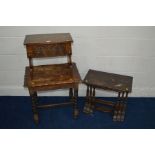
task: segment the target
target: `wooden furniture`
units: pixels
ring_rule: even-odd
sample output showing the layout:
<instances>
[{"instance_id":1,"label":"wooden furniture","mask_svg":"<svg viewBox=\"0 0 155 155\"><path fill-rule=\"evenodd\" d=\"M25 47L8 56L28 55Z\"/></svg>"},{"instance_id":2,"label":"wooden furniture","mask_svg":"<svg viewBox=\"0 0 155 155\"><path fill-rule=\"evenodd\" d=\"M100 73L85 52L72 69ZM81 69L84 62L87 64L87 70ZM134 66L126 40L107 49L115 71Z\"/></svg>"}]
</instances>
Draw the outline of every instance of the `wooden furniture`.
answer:
<instances>
[{"instance_id":1,"label":"wooden furniture","mask_svg":"<svg viewBox=\"0 0 155 155\"><path fill-rule=\"evenodd\" d=\"M113 121L124 121L125 111L127 101L128 93L130 93L132 89L132 82L133 78L129 76L120 75L116 74L109 73L98 71L93 70L89 70L83 82L87 85L86 102L84 109L84 112L88 114L92 113L94 109L97 110L104 112L112 112L113 114ZM95 90L96 88L106 90L118 92L118 99L116 103L109 101L105 101L95 97ZM102 106L98 106L98 103L102 104Z\"/></svg>"},{"instance_id":2,"label":"wooden furniture","mask_svg":"<svg viewBox=\"0 0 155 155\"><path fill-rule=\"evenodd\" d=\"M42 34L30 35L26 35L24 43L24 45L26 45L27 52L27 56L29 60L29 66L26 67L25 71L25 75L24 86L29 88L28 89L32 100L32 107L34 118L35 123L37 124L39 120L38 111L39 109L44 108L51 108L61 106L73 105L73 115L75 119L78 115L77 99L78 95L78 86L81 81L81 79L77 68L75 63L73 63L71 58L72 52L72 50L71 45L73 41L71 35L68 33L59 33L57 34ZM70 99L69 102L63 103L42 104L38 103L38 99L37 94L38 91L42 91L59 89L63 89L65 88L69 89L69 95ZM67 63L59 64L51 64L45 65L33 66L33 61L32 63L33 58L58 57L59 56L67 56L68 60L68 62Z\"/></svg>"}]
</instances>

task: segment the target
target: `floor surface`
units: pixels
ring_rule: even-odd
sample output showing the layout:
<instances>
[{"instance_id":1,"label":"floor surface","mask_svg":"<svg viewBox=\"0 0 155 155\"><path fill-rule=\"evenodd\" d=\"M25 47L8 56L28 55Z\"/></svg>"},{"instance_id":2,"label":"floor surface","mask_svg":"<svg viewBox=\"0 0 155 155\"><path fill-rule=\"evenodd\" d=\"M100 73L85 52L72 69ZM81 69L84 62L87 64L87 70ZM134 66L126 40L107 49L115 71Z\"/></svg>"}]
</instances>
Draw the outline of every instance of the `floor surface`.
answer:
<instances>
[{"instance_id":1,"label":"floor surface","mask_svg":"<svg viewBox=\"0 0 155 155\"><path fill-rule=\"evenodd\" d=\"M97 111L90 115L87 115L82 112L85 100L85 99L81 97L78 99L78 103L80 110L80 114L77 120L72 119L72 108L68 107L58 108L46 110L39 110L40 121L38 126L34 125L33 118L31 107L31 102L29 97L16 97L0 96L0 128L3 129L148 129L155 128L155 98L129 98L127 107L125 121L123 122L113 122L111 113L104 113ZM60 102L64 101L68 99L67 97L40 97L40 102L46 102L44 103L53 102ZM115 100L115 98L103 98L110 100Z\"/></svg>"}]
</instances>

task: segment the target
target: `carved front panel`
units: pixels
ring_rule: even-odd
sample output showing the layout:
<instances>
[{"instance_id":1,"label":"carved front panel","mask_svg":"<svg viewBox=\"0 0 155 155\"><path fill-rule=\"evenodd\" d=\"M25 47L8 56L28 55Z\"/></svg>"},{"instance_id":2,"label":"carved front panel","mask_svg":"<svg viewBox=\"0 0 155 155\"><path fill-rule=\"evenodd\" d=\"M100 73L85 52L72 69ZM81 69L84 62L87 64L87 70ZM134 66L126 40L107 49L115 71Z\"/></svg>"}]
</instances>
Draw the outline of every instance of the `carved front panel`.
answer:
<instances>
[{"instance_id":1,"label":"carved front panel","mask_svg":"<svg viewBox=\"0 0 155 155\"><path fill-rule=\"evenodd\" d=\"M39 45L29 45L27 49L28 51L28 57L36 58L47 57L63 56L71 54L71 45L69 44L51 44L47 45L49 44L44 45L46 44L41 45L37 44Z\"/></svg>"}]
</instances>

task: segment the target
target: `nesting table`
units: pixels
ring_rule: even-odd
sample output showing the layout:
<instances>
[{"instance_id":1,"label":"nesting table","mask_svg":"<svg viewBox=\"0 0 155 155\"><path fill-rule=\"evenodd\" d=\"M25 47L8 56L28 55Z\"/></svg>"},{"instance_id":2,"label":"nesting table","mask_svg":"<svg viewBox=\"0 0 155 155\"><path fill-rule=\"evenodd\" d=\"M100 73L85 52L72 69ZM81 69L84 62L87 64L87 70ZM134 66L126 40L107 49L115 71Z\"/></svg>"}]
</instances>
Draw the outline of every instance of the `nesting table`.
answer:
<instances>
[{"instance_id":1,"label":"nesting table","mask_svg":"<svg viewBox=\"0 0 155 155\"><path fill-rule=\"evenodd\" d=\"M90 69L86 75L83 81L83 83L87 85L86 98L86 102L84 108L84 112L88 114L94 113L93 112L94 110L98 110L104 112L111 112L113 116L113 121L124 121L125 115L125 111L127 102L128 94L129 93L132 91L132 85L133 77L121 75L110 73L93 70ZM118 93L118 97L116 102L106 101L99 98L95 97L95 91L96 89L100 89L104 90L113 91Z\"/></svg>"},{"instance_id":2,"label":"nesting table","mask_svg":"<svg viewBox=\"0 0 155 155\"><path fill-rule=\"evenodd\" d=\"M73 117L76 118L78 117L79 113L77 102L78 94L78 89L79 85L81 82L81 78L77 68L76 63L72 63L72 46L73 40L70 33L55 33L53 34L37 34L27 35L25 36L24 45L26 46L26 50L27 56L29 60L29 65L25 69L24 86L28 88L29 92L32 102L32 108L34 121L37 125L39 122L39 110L42 109L53 108L63 106L69 106L69 105L73 107ZM68 102L58 103L39 103L39 99L37 94L39 91L43 91L56 90L58 89L68 89L69 91L69 100ZM46 60L43 58L51 58L54 57L54 58L61 57L67 57L67 62L65 63L61 62L54 64L50 63L45 65L33 65L33 60L37 58L44 60Z\"/></svg>"}]
</instances>

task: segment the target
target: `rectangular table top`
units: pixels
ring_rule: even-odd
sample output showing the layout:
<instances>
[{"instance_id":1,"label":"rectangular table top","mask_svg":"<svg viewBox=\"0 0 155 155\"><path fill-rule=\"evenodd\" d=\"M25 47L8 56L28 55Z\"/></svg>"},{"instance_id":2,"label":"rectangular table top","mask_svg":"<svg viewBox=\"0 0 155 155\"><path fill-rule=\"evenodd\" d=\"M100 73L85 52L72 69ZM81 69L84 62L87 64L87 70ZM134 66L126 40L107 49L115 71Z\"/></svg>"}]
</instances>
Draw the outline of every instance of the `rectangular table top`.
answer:
<instances>
[{"instance_id":1,"label":"rectangular table top","mask_svg":"<svg viewBox=\"0 0 155 155\"><path fill-rule=\"evenodd\" d=\"M25 77L24 86L26 87L30 86L31 87L47 86L58 85L68 84L75 83L79 83L81 82L81 78L76 65L77 64L73 63L71 65L67 63L63 64L59 64L47 65L34 66L32 70L32 74L30 72L30 67L26 67L25 73ZM30 76L32 75L32 77Z\"/></svg>"},{"instance_id":2,"label":"rectangular table top","mask_svg":"<svg viewBox=\"0 0 155 155\"><path fill-rule=\"evenodd\" d=\"M52 34L39 34L27 35L25 36L24 45L31 44L51 44L62 43L73 42L72 38L70 34L71 33L56 33Z\"/></svg>"},{"instance_id":3,"label":"rectangular table top","mask_svg":"<svg viewBox=\"0 0 155 155\"><path fill-rule=\"evenodd\" d=\"M126 92L131 92L132 90L132 85L133 77L122 75L111 73L104 72L93 70L90 69L85 77L83 82L88 85L92 85L92 86L105 89L110 90L116 91L119 92L125 91Z\"/></svg>"}]
</instances>

